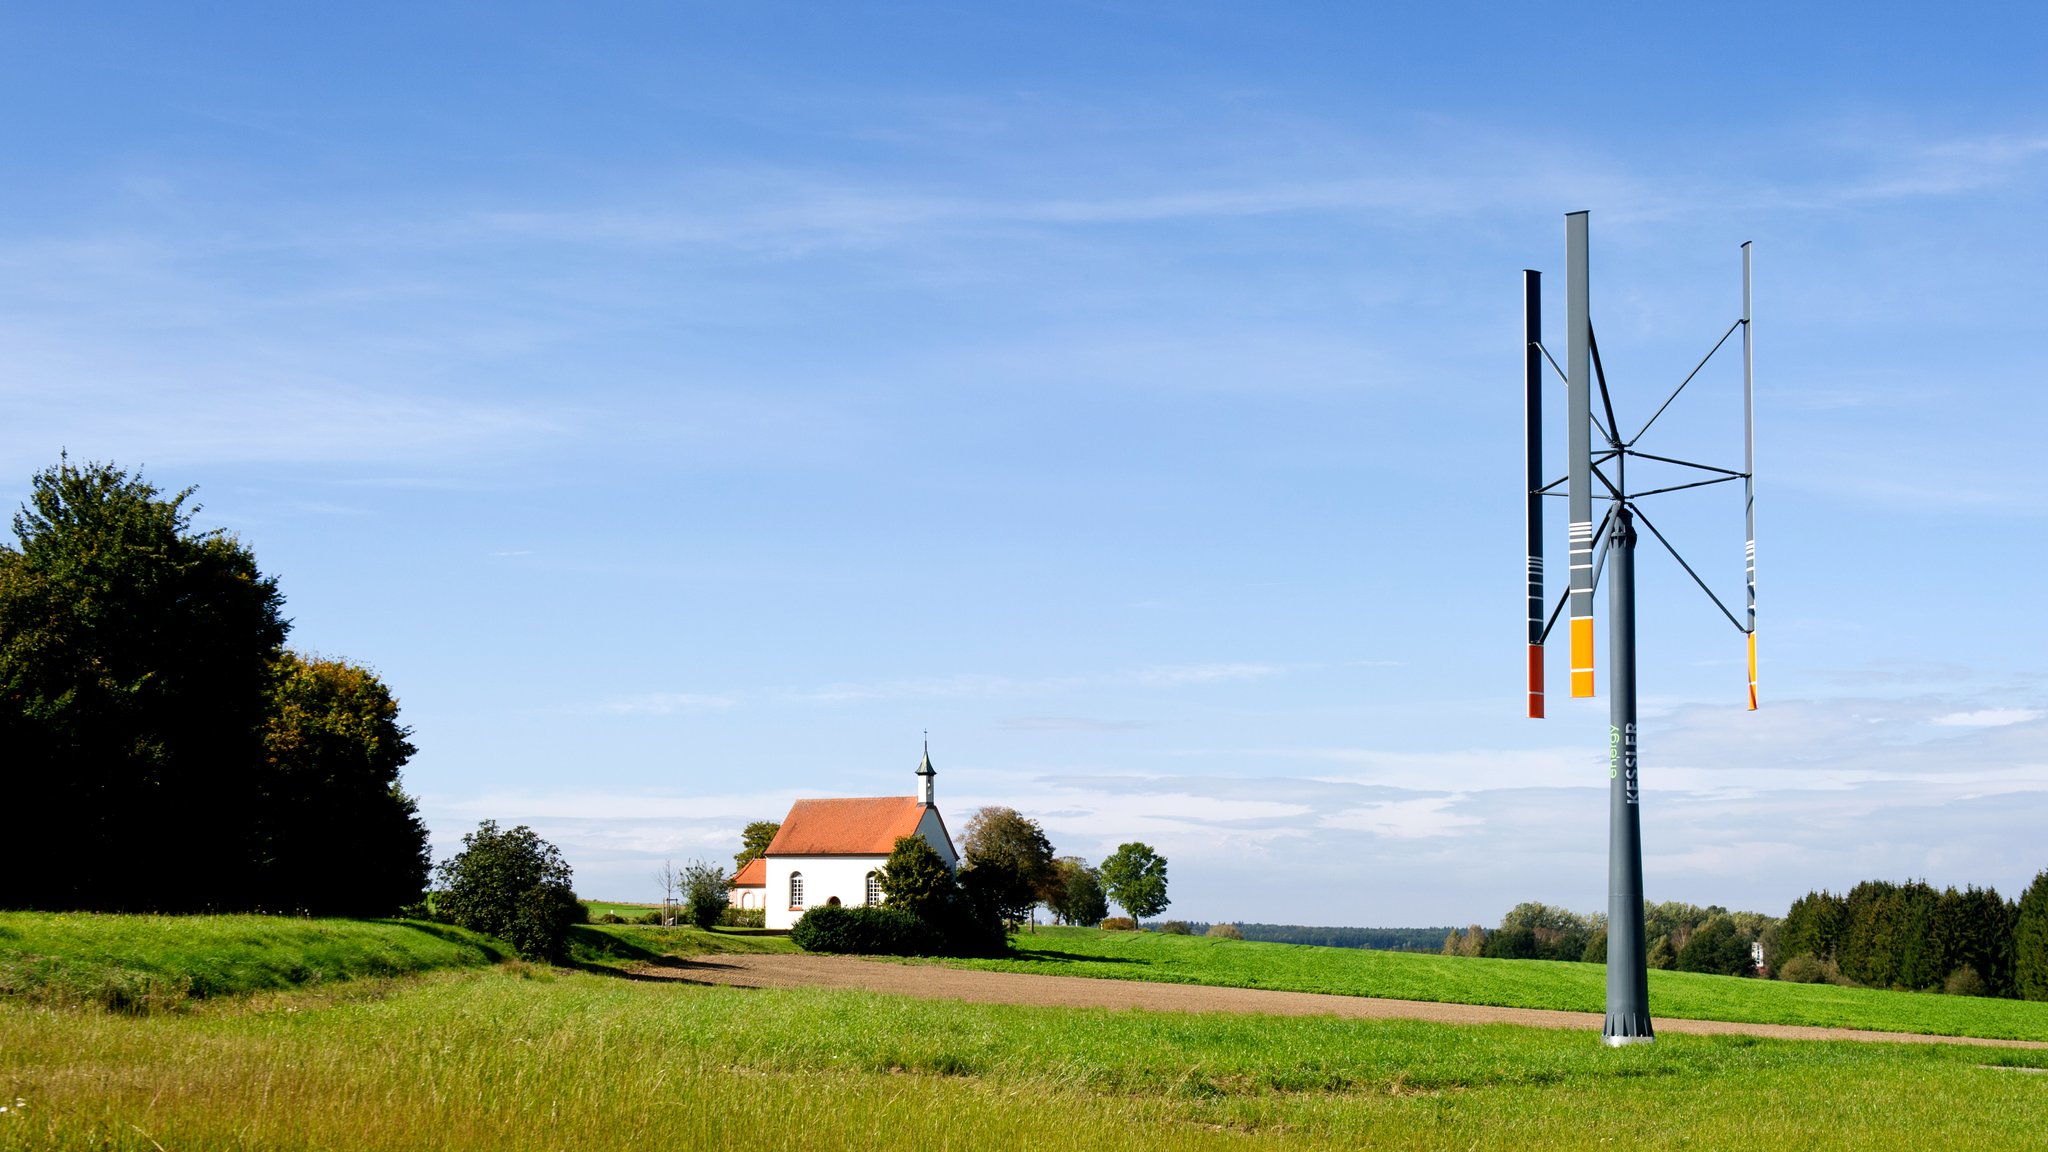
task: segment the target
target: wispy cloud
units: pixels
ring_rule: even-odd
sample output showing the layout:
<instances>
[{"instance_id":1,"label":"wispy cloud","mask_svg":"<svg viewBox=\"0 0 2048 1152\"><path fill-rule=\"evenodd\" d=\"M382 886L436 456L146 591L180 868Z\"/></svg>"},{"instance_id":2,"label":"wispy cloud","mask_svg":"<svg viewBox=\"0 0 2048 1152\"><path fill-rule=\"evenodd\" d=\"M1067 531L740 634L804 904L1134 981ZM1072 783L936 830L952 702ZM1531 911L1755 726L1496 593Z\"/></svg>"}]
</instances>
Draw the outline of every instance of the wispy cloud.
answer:
<instances>
[{"instance_id":1,"label":"wispy cloud","mask_svg":"<svg viewBox=\"0 0 2048 1152\"><path fill-rule=\"evenodd\" d=\"M600 710L617 715L668 715L674 713L729 709L737 705L738 700L735 696L691 693L652 693L609 701L599 706Z\"/></svg>"},{"instance_id":2,"label":"wispy cloud","mask_svg":"<svg viewBox=\"0 0 2048 1152\"><path fill-rule=\"evenodd\" d=\"M788 698L826 704L893 699L1017 698L1046 695L1095 687L1116 686L1170 689L1264 679L1282 675L1289 670L1281 665L1246 662L1209 662L1203 663L1147 665L1131 669L1036 677L1015 677L995 674L965 673L946 676L890 679L861 683L843 683L787 691Z\"/></svg>"},{"instance_id":3,"label":"wispy cloud","mask_svg":"<svg viewBox=\"0 0 2048 1152\"><path fill-rule=\"evenodd\" d=\"M2043 714L2042 710L2022 708L1996 708L1962 712L1953 712L1934 717L1927 722L1938 726L1976 728L1989 728L2029 722L2040 718Z\"/></svg>"},{"instance_id":4,"label":"wispy cloud","mask_svg":"<svg viewBox=\"0 0 2048 1152\"><path fill-rule=\"evenodd\" d=\"M1051 731L1104 733L1137 730L1148 726L1141 722L1122 720L1110 720L1071 716L1033 715L1005 718L995 723L998 729L1016 731Z\"/></svg>"},{"instance_id":5,"label":"wispy cloud","mask_svg":"<svg viewBox=\"0 0 2048 1152\"><path fill-rule=\"evenodd\" d=\"M1206 663L1197 664L1153 666L1137 670L1129 676L1132 681L1139 684L1172 686L1263 679L1280 674L1284 670L1274 665L1251 663Z\"/></svg>"}]
</instances>

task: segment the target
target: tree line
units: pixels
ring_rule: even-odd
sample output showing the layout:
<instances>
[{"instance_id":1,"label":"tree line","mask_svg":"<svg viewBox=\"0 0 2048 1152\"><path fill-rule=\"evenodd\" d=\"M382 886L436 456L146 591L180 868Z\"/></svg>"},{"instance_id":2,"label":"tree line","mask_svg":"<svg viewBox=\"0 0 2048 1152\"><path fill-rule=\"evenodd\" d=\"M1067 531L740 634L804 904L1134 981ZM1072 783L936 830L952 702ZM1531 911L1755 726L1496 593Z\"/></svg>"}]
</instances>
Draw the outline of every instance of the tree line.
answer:
<instances>
[{"instance_id":1,"label":"tree line","mask_svg":"<svg viewBox=\"0 0 2048 1152\"><path fill-rule=\"evenodd\" d=\"M1716 905L1700 906L1682 902L1646 903L1644 928L1647 965L1652 968L1726 975L1757 976L1754 945L1774 940L1777 920L1761 913L1732 911ZM1579 913L1537 902L1525 902L1508 911L1497 928L1489 930L1477 924L1447 933L1440 948L1441 954L1514 959L1538 959L1606 963L1608 927L1605 915Z\"/></svg>"},{"instance_id":2,"label":"tree line","mask_svg":"<svg viewBox=\"0 0 2048 1152\"><path fill-rule=\"evenodd\" d=\"M1443 927L1423 928L1373 928L1293 925L1236 922L1235 926L1245 940L1372 950L1426 952L1436 951L1449 929ZM1196 933L1204 932L1211 925L1201 922L1190 922L1190 931Z\"/></svg>"},{"instance_id":3,"label":"tree line","mask_svg":"<svg viewBox=\"0 0 2048 1152\"><path fill-rule=\"evenodd\" d=\"M261 571L250 548L227 532L195 530L191 487L171 494L112 464L75 465L67 458L33 477L29 499L12 518L14 542L0 547L0 772L12 820L0 843L0 907L155 912L256 910L344 915L385 915L419 899L430 867L427 832L399 778L414 750L390 689L366 666L286 648L290 628L277 580Z\"/></svg>"},{"instance_id":4,"label":"tree line","mask_svg":"<svg viewBox=\"0 0 2048 1152\"><path fill-rule=\"evenodd\" d=\"M1824 890L1807 894L1793 903L1778 934L1777 947L1785 956L1780 975L1788 979L1850 983L1867 986L2048 1000L2048 871L2041 872L2017 901L2005 901L1994 888L1934 889L1923 881L1865 881L1840 896Z\"/></svg>"},{"instance_id":5,"label":"tree line","mask_svg":"<svg viewBox=\"0 0 2048 1152\"><path fill-rule=\"evenodd\" d=\"M1645 958L1651 968L1745 976L1768 975L1781 980L2048 1000L2048 871L2043 871L2017 901L2006 901L1993 888L1935 889L1923 881L1865 881L1839 896L1823 889L1797 899L1783 918L1678 902L1645 903ZM1606 962L1607 919L1528 901L1511 909L1494 930L1475 925L1446 933L1440 948L1443 955Z\"/></svg>"}]
</instances>

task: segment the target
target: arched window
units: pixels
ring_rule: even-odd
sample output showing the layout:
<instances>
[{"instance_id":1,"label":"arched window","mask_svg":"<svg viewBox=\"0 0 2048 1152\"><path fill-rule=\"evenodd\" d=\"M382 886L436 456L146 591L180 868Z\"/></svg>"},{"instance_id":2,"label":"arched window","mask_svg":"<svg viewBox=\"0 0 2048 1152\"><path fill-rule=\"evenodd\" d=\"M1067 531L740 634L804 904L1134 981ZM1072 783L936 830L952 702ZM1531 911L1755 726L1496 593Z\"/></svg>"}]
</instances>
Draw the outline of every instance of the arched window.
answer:
<instances>
[{"instance_id":1,"label":"arched window","mask_svg":"<svg viewBox=\"0 0 2048 1152\"><path fill-rule=\"evenodd\" d=\"M789 886L789 901L791 909L803 907L803 880L801 872L793 872L790 877Z\"/></svg>"},{"instance_id":2,"label":"arched window","mask_svg":"<svg viewBox=\"0 0 2048 1152\"><path fill-rule=\"evenodd\" d=\"M879 905L883 903L883 894L881 889L879 872L871 871L866 874L865 883L865 900L868 905Z\"/></svg>"}]
</instances>

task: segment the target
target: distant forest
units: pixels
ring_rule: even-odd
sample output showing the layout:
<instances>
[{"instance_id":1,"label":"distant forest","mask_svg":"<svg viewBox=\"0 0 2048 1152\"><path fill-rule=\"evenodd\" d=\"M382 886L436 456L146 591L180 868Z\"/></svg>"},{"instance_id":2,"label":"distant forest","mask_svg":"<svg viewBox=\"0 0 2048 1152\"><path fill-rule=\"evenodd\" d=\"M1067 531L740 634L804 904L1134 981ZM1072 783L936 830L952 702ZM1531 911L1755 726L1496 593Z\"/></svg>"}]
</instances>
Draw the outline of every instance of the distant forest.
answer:
<instances>
[{"instance_id":1,"label":"distant forest","mask_svg":"<svg viewBox=\"0 0 2048 1152\"><path fill-rule=\"evenodd\" d=\"M1245 940L1390 951L1439 952L1445 938L1454 929L1443 927L1408 928L1370 928L1288 925L1237 922ZM1201 935L1207 930L1208 924L1190 922L1192 934Z\"/></svg>"}]
</instances>

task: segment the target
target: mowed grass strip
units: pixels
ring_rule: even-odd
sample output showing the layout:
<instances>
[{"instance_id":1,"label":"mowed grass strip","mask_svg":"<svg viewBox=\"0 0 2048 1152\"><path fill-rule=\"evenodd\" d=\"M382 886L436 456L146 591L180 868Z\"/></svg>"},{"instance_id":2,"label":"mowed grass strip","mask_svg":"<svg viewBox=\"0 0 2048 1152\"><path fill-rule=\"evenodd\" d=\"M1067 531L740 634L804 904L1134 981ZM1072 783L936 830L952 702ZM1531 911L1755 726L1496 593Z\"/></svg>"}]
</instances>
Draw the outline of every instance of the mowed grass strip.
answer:
<instances>
[{"instance_id":1,"label":"mowed grass strip","mask_svg":"<svg viewBox=\"0 0 2048 1152\"><path fill-rule=\"evenodd\" d=\"M1603 1013L1606 969L1602 965L1539 961L1511 961L1072 928L1041 928L1013 936L1014 954L1002 959L943 961L951 965L995 970L1337 994L1439 1002ZM2048 1003L1811 985L1664 971L1649 972L1652 1016L1832 1027L1925 1034L2048 1041Z\"/></svg>"},{"instance_id":2,"label":"mowed grass strip","mask_svg":"<svg viewBox=\"0 0 2048 1152\"><path fill-rule=\"evenodd\" d=\"M1065 1148L1592 1147L1621 1142L1642 1146L2009 1147L2037 1145L2048 1119L2040 1078L1984 1064L2041 1067L2043 1052L1672 1036L1651 1047L1609 1051L1584 1034L1498 1026L1168 1014L947 1003L842 991L703 988L515 966L213 1003L186 1013L141 1018L0 1006L0 1148L84 1146L122 1149L240 1147L575 1149L649 1146L894 1149L1056 1146Z\"/></svg>"},{"instance_id":3,"label":"mowed grass strip","mask_svg":"<svg viewBox=\"0 0 2048 1152\"><path fill-rule=\"evenodd\" d=\"M449 926L392 920L301 919L252 915L167 916L83 913L0 912L0 1000L55 1005L89 1005L122 1011L148 1012L178 1007L192 1000L336 980L398 976L450 967L487 965L504 958L503 948L487 938Z\"/></svg>"}]
</instances>

